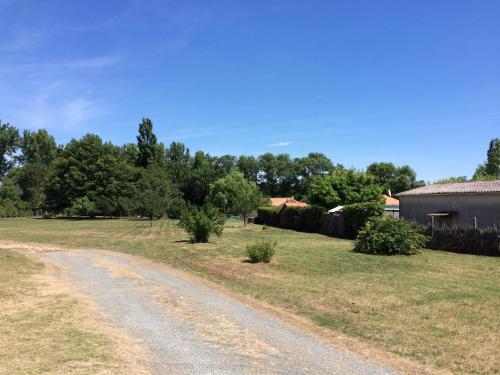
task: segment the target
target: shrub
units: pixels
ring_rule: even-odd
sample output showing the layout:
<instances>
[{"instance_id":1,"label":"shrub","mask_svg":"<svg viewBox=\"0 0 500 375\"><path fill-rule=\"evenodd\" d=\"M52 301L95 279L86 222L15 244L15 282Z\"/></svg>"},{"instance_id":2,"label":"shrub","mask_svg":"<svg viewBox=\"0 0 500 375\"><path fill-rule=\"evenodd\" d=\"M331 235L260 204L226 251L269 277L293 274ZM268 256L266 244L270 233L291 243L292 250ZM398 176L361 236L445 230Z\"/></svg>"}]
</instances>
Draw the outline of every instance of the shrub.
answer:
<instances>
[{"instance_id":1,"label":"shrub","mask_svg":"<svg viewBox=\"0 0 500 375\"><path fill-rule=\"evenodd\" d=\"M407 221L395 219L387 216L373 217L369 219L364 227L359 232L355 246L354 251L372 254L395 255L408 255L417 254L419 250L427 244L428 237L420 233L415 225Z\"/></svg>"},{"instance_id":2,"label":"shrub","mask_svg":"<svg viewBox=\"0 0 500 375\"><path fill-rule=\"evenodd\" d=\"M260 262L269 263L271 259L275 252L275 248L278 242L264 241L259 241L259 242L252 244L247 245L246 249L247 255L252 263L256 263Z\"/></svg>"},{"instance_id":3,"label":"shrub","mask_svg":"<svg viewBox=\"0 0 500 375\"><path fill-rule=\"evenodd\" d=\"M264 224L270 226L279 226L279 213L280 207L259 207L257 210L257 214L256 223L260 224Z\"/></svg>"},{"instance_id":4,"label":"shrub","mask_svg":"<svg viewBox=\"0 0 500 375\"><path fill-rule=\"evenodd\" d=\"M210 235L214 234L219 237L222 233L225 220L224 215L218 210L215 207L207 205L200 207L189 205L182 212L179 222L179 226L189 234L191 243L204 243L208 242Z\"/></svg>"},{"instance_id":5,"label":"shrub","mask_svg":"<svg viewBox=\"0 0 500 375\"><path fill-rule=\"evenodd\" d=\"M342 213L344 220L345 230L344 235L348 238L355 238L357 235L359 230L363 228L368 219L375 217L382 216L384 212L384 208L383 204L376 202L367 202L363 203L359 203L347 205L343 206Z\"/></svg>"},{"instance_id":6,"label":"shrub","mask_svg":"<svg viewBox=\"0 0 500 375\"><path fill-rule=\"evenodd\" d=\"M90 201L88 197L84 196L86 197L77 198L73 200L70 207L66 210L67 216L86 217L94 217L96 214L96 206L94 202Z\"/></svg>"}]
</instances>

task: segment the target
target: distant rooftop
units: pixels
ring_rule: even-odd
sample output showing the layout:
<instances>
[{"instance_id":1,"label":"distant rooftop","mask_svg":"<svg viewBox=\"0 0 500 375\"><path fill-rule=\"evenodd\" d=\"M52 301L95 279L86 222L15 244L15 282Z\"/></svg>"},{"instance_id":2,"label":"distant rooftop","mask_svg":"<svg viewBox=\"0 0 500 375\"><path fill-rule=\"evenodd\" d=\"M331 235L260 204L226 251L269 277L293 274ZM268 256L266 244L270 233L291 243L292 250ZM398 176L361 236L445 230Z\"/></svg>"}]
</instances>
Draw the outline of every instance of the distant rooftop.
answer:
<instances>
[{"instance_id":1,"label":"distant rooftop","mask_svg":"<svg viewBox=\"0 0 500 375\"><path fill-rule=\"evenodd\" d=\"M384 196L385 202L385 206L399 206L399 200L391 196L385 195Z\"/></svg>"},{"instance_id":2,"label":"distant rooftop","mask_svg":"<svg viewBox=\"0 0 500 375\"><path fill-rule=\"evenodd\" d=\"M500 180L494 180L490 181L477 181L453 183L435 184L414 189L396 194L399 197L410 196L433 195L458 194L467 194L490 193L500 193Z\"/></svg>"},{"instance_id":3,"label":"distant rooftop","mask_svg":"<svg viewBox=\"0 0 500 375\"><path fill-rule=\"evenodd\" d=\"M271 202L271 206L275 206L278 207L287 204L287 206L307 206L307 204L302 202L300 202L294 199L294 197L273 197L275 198L270 198Z\"/></svg>"}]
</instances>

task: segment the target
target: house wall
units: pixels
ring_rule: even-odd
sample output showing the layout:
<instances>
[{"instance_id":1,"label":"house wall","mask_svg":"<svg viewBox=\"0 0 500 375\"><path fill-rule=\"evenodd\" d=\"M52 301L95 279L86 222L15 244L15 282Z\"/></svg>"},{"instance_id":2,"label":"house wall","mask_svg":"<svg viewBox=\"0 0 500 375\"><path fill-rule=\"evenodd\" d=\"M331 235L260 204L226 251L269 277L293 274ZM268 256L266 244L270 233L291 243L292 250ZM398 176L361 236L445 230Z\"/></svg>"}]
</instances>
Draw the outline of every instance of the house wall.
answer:
<instances>
[{"instance_id":1,"label":"house wall","mask_svg":"<svg viewBox=\"0 0 500 375\"><path fill-rule=\"evenodd\" d=\"M473 194L410 196L400 196L400 217L407 219L414 220L419 224L427 224L431 222L431 217L427 214L442 211L454 211L458 213L454 219L454 223L474 225L474 217L477 218L478 227L484 227L496 225L500 229L500 193L490 193L488 194Z\"/></svg>"}]
</instances>

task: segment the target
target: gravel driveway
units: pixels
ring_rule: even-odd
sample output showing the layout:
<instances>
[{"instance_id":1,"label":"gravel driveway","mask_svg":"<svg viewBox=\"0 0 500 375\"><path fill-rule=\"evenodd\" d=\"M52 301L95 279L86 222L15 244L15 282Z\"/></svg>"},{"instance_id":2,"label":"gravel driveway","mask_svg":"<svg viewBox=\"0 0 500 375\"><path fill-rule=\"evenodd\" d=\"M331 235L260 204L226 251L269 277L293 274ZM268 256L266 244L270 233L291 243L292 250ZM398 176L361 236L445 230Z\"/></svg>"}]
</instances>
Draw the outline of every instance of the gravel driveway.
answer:
<instances>
[{"instance_id":1,"label":"gravel driveway","mask_svg":"<svg viewBox=\"0 0 500 375\"><path fill-rule=\"evenodd\" d=\"M153 357L152 373L159 374L395 374L395 372L333 347L313 337L299 331L262 312L258 311L219 292L180 276L176 272L161 271L119 253L89 250L43 253L42 258L58 265L90 296L111 319L114 324L123 329Z\"/></svg>"}]
</instances>

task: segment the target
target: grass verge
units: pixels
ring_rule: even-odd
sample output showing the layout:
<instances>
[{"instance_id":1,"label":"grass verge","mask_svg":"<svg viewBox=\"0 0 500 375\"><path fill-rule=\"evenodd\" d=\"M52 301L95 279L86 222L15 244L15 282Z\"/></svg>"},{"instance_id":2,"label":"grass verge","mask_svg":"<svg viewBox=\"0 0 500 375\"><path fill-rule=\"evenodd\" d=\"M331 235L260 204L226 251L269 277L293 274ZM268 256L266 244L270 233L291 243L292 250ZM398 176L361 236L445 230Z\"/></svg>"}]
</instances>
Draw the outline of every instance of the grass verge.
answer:
<instances>
[{"instance_id":1,"label":"grass verge","mask_svg":"<svg viewBox=\"0 0 500 375\"><path fill-rule=\"evenodd\" d=\"M62 285L48 274L43 264L34 261L21 253L0 249L0 374L38 374L47 373L70 374L98 374L121 373L134 369L141 373L145 372L137 365L132 365L130 360L125 361L125 366L121 367L119 349L124 346L120 341L120 334L104 324L99 326L94 320L94 314L83 301L67 293L68 289L67 285ZM130 354L135 351L126 349L124 353Z\"/></svg>"},{"instance_id":2,"label":"grass verge","mask_svg":"<svg viewBox=\"0 0 500 375\"><path fill-rule=\"evenodd\" d=\"M201 275L237 291L278 306L310 319L316 324L358 339L398 355L430 366L460 374L499 374L500 363L500 259L496 258L424 250L421 255L409 257L391 257L366 255L352 252L352 242L322 236L270 228L264 231L259 226L250 225L245 228L238 222L228 222L222 237L207 244L188 244L186 235L171 221L155 222L152 229L147 222L120 220L71 221L61 220L21 220L1 221L0 238L35 243L55 243L71 247L106 248L141 256ZM270 264L251 264L246 262L245 246L258 240L278 241L276 254Z\"/></svg>"}]
</instances>

